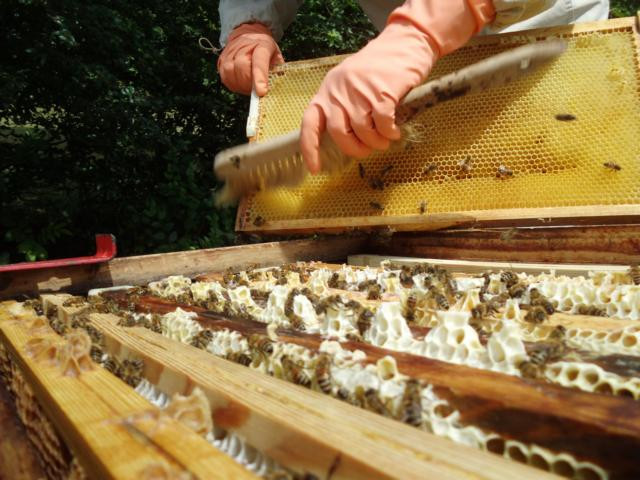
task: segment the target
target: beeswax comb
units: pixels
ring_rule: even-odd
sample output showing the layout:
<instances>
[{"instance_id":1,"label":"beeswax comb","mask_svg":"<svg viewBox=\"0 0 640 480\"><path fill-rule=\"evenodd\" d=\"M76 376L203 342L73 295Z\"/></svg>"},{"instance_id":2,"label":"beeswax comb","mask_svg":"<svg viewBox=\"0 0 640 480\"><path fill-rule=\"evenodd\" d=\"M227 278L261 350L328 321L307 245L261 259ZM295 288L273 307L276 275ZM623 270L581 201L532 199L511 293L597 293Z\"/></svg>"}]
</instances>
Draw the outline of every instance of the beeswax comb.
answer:
<instances>
[{"instance_id":1,"label":"beeswax comb","mask_svg":"<svg viewBox=\"0 0 640 480\"><path fill-rule=\"evenodd\" d=\"M442 102L507 84L534 71L541 66L556 58L566 50L566 42L562 40L552 40L522 46L501 53L416 87L407 94L396 109L396 122L401 128L421 112ZM254 142L230 148L218 153L215 158L214 171L219 179L225 181L225 185L215 198L218 204L231 203L243 195L270 188L299 185L308 173L299 149L299 129L262 142ZM340 171L350 163L351 159L342 154L326 132L321 140L321 163L323 172L334 173Z\"/></svg>"}]
</instances>

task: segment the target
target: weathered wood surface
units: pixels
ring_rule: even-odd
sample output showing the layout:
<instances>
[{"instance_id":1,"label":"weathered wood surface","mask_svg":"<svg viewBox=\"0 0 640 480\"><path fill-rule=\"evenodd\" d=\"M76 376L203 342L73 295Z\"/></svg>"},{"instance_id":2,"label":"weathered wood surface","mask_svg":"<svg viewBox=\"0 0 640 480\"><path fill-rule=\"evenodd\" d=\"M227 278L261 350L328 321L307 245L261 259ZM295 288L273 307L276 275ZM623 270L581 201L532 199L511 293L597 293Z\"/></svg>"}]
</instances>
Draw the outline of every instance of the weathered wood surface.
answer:
<instances>
[{"instance_id":1,"label":"weathered wood surface","mask_svg":"<svg viewBox=\"0 0 640 480\"><path fill-rule=\"evenodd\" d=\"M410 354L387 350L360 342L342 342L343 348L365 351L368 362L375 362L386 355L395 357L400 372L433 385L461 414L461 422L495 432L507 437L557 450L569 451L579 458L589 459L625 479L640 474L640 467L633 459L633 451L640 446L640 404L631 399L583 392L546 383L444 362ZM181 306L186 310L198 312L196 319L204 328L234 330L246 336L253 334L266 334L265 325L258 322L223 317L198 307ZM320 335L278 328L276 332L280 341L291 343L316 351L323 339ZM175 310L176 304L159 298L142 297L136 301L136 309L142 312L167 313ZM113 292L110 296L126 305L128 301L123 293Z\"/></svg>"},{"instance_id":2,"label":"weathered wood surface","mask_svg":"<svg viewBox=\"0 0 640 480\"><path fill-rule=\"evenodd\" d=\"M393 241L383 246L372 242L365 253L409 257L422 257L438 259L540 263L622 264L640 263L640 225L625 225L623 226L606 226L549 228L452 229L433 232L409 233L398 233L393 236Z\"/></svg>"},{"instance_id":3,"label":"weathered wood surface","mask_svg":"<svg viewBox=\"0 0 640 480\"><path fill-rule=\"evenodd\" d=\"M46 477L39 464L34 450L26 435L24 427L17 418L17 414L7 391L0 380L0 480L38 480Z\"/></svg>"},{"instance_id":4,"label":"weathered wood surface","mask_svg":"<svg viewBox=\"0 0 640 480\"><path fill-rule=\"evenodd\" d=\"M92 288L108 287L118 285L140 285L171 275L179 274L193 276L206 271L223 270L229 267L243 268L252 263L259 263L263 265L273 265L293 262L299 260L322 260L332 262L345 261L348 254L358 251L364 244L366 237L330 237L316 240L311 239L277 242L190 251L119 258L99 265L66 267L43 270L35 270L0 274L0 299L16 298L21 295L37 296L38 294L56 292L83 293Z\"/></svg>"},{"instance_id":5,"label":"weathered wood surface","mask_svg":"<svg viewBox=\"0 0 640 480\"><path fill-rule=\"evenodd\" d=\"M4 302L0 307L0 341L18 366L49 418L77 457L89 478L141 479L148 467L164 464L178 474L189 474L199 478L210 478L220 475L226 478L256 478L252 474L183 425L169 418L156 428L135 419L159 414L159 410L110 373L94 364L92 369L83 371L76 377L62 375L60 366L29 354L27 343L36 336L58 345L64 341L51 328L40 326L35 330L28 325L36 318L34 312L16 313L12 306L16 302ZM167 441L171 438L180 438L179 442Z\"/></svg>"}]
</instances>

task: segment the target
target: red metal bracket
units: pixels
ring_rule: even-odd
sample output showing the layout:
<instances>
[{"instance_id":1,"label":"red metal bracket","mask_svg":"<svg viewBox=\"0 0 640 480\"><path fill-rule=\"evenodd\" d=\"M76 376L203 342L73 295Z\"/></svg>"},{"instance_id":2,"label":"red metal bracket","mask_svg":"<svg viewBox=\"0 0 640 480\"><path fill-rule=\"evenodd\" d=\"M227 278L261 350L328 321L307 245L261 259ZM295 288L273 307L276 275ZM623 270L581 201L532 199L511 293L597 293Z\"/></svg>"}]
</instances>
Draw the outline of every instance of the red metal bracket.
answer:
<instances>
[{"instance_id":1,"label":"red metal bracket","mask_svg":"<svg viewBox=\"0 0 640 480\"><path fill-rule=\"evenodd\" d=\"M81 265L88 265L106 262L114 258L117 252L115 237L111 234L96 234L95 238L96 242L96 251L95 255L91 256L30 262L24 262L6 265L0 265L0 273L24 271Z\"/></svg>"}]
</instances>

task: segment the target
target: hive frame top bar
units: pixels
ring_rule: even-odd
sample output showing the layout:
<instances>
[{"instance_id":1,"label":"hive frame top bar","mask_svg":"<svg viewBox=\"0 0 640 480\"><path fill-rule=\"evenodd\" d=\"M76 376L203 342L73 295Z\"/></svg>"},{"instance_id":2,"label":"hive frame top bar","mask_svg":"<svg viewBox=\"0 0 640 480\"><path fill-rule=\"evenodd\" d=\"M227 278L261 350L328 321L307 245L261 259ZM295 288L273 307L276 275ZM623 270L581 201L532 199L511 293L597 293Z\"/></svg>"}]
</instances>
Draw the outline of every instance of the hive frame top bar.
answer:
<instances>
[{"instance_id":1,"label":"hive frame top bar","mask_svg":"<svg viewBox=\"0 0 640 480\"><path fill-rule=\"evenodd\" d=\"M485 226L561 225L623 223L634 223L640 220L640 204L635 202L626 204L611 204L607 201L598 205L576 206L503 208L444 212L427 210L427 215L419 215L417 207L415 213L370 215L368 211L362 217L363 207L355 208L353 216L270 218L254 208L255 204L251 196L241 200L236 221L236 230L241 231L280 234L288 233L307 234L322 231L336 233L356 228L372 229L388 227L400 231L434 230L454 226L470 226L480 224ZM533 30L500 35L476 37L469 44L470 48L486 45L508 46L557 37L566 37L578 34L623 32L633 35L634 68L638 69L638 59L640 55L640 42L636 17ZM342 57L323 58L310 61L292 62L286 65L287 69L306 68L333 64ZM260 111L260 123L264 122L264 111ZM253 223L258 215L264 221Z\"/></svg>"}]
</instances>

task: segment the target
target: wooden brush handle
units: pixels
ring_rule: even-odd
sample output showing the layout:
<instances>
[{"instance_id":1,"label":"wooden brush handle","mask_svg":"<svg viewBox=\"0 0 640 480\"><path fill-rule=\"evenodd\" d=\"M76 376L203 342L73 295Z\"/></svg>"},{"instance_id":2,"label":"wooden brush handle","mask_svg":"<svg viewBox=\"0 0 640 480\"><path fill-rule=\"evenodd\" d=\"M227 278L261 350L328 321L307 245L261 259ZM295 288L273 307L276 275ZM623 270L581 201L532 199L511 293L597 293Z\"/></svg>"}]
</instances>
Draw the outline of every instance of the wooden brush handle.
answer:
<instances>
[{"instance_id":1,"label":"wooden brush handle","mask_svg":"<svg viewBox=\"0 0 640 480\"><path fill-rule=\"evenodd\" d=\"M506 51L424 84L411 90L396 108L396 124L402 125L424 110L442 102L472 93L507 84L535 70L542 65L555 58L565 51L566 43L563 39L529 44ZM254 168L259 164L268 164L283 159L300 155L299 144L300 130L295 131L264 141L236 146L218 153L215 160L215 171L219 178L224 179L229 175L237 174L241 170ZM331 141L325 132L322 141L323 146Z\"/></svg>"}]
</instances>

